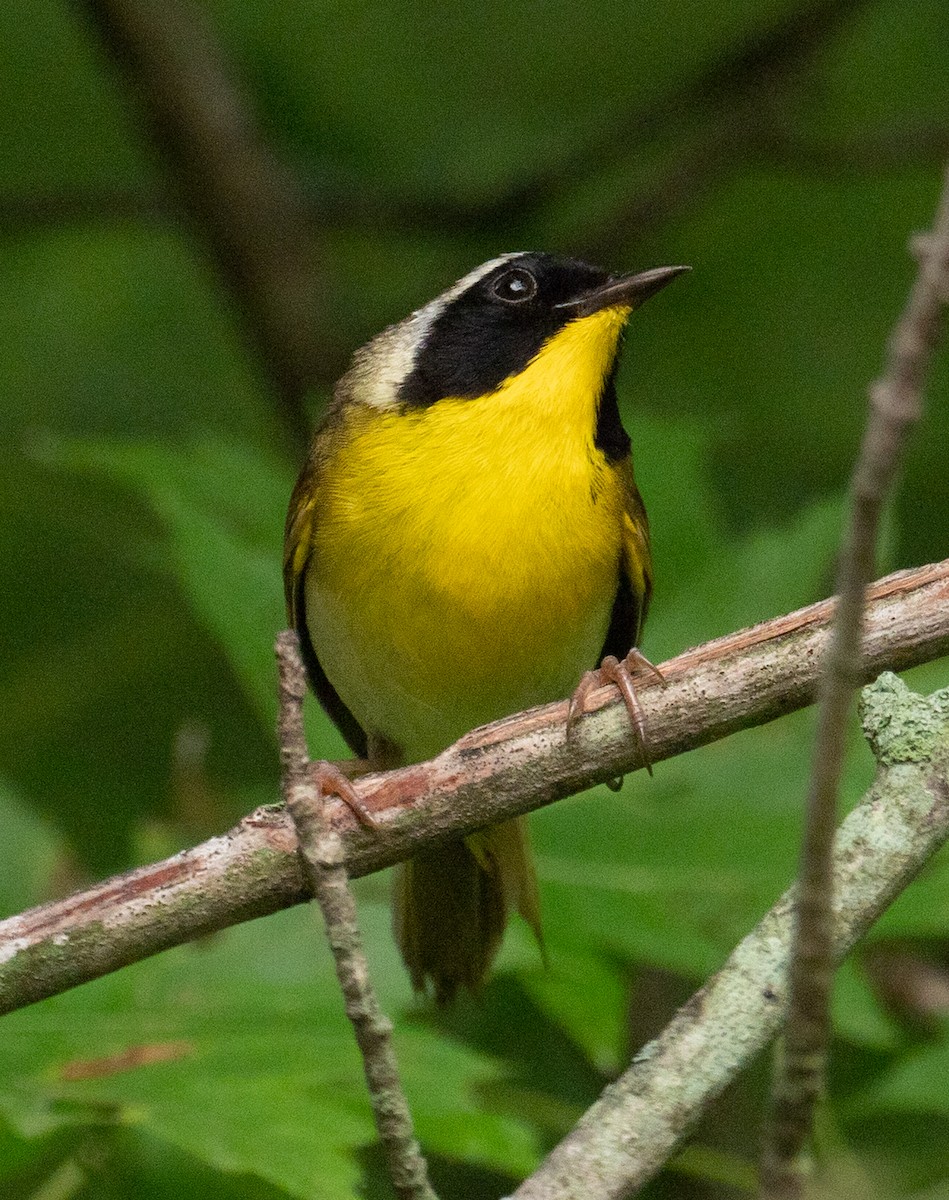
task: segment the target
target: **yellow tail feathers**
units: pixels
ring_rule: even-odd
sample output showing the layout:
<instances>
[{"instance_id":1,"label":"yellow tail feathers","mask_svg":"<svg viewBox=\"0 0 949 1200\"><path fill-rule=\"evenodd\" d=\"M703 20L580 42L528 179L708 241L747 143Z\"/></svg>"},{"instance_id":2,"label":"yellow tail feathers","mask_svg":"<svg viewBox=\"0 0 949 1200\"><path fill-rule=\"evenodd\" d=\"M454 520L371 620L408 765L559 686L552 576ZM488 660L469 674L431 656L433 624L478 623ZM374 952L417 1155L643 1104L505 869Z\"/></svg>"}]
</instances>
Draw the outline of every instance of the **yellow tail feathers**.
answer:
<instances>
[{"instance_id":1,"label":"yellow tail feathers","mask_svg":"<svg viewBox=\"0 0 949 1200\"><path fill-rule=\"evenodd\" d=\"M393 899L393 922L395 935L416 991L424 990L427 980L431 979L438 1004L450 1003L460 986L476 993L483 982L500 945L509 912L515 908L530 925L542 947L542 939L536 877L528 841L526 820L519 818L477 833L464 841L450 843L418 855L398 868Z\"/></svg>"}]
</instances>

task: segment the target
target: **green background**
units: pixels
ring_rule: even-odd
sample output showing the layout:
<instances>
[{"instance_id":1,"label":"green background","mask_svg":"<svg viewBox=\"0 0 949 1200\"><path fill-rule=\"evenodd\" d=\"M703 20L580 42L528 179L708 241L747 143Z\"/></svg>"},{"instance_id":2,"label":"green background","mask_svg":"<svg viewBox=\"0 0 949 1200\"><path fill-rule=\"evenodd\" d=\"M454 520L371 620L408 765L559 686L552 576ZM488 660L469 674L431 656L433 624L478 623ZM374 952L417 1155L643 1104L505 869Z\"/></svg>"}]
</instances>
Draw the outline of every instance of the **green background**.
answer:
<instances>
[{"instance_id":1,"label":"green background","mask_svg":"<svg viewBox=\"0 0 949 1200\"><path fill-rule=\"evenodd\" d=\"M643 649L657 662L697 642L822 597L830 590L846 485L872 381L915 269L906 242L931 220L949 140L949 20L944 0L732 0L726 5L497 0L477 5L215 0L206 12L272 149L300 182L314 217L327 364L307 403L315 418L349 352L489 256L532 247L585 255L616 271L684 261L694 269L633 319L618 388L654 530L657 590ZM177 208L138 108L76 3L12 0L0 7L0 571L3 657L0 661L0 915L217 833L276 792L272 636L282 625L279 566L283 513L302 451L287 452L272 389L199 234ZM659 766L654 777L569 800L533 818L551 967L545 971L525 929L514 926L485 997L443 1017L412 998L389 934L384 879L358 885L374 974L390 1013L418 1129L444 1197L504 1195L786 886L793 873L813 719L806 713ZM300 909L191 945L5 1019L0 1046L0 1192L39 1200L183 1196L263 1200L386 1195L355 1050L312 913ZM900 900L840 978L828 1153L881 1195L945 1195L949 1139L949 1006L929 1017L893 1000L894 947L941 972L949 961L949 873L941 860ZM941 356L888 523L878 573L949 555L949 357ZM690 1151L650 1188L653 1195L741 1195L756 1151L764 1064L715 1106ZM144 1046L165 1060L76 1081L64 1067ZM845 790L848 804L868 785L873 764L855 736ZM312 712L313 755L340 755L340 739ZM949 683L946 662L913 673L920 691Z\"/></svg>"}]
</instances>

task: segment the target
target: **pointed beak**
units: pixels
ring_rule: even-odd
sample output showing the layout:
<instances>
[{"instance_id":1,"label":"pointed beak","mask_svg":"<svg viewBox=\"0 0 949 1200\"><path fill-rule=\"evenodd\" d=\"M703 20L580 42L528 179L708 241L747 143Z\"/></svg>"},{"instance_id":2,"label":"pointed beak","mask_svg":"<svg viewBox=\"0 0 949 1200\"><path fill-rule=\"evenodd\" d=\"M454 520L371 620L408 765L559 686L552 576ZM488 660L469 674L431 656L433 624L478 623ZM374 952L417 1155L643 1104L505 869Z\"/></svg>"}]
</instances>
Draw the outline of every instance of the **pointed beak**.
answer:
<instances>
[{"instance_id":1,"label":"pointed beak","mask_svg":"<svg viewBox=\"0 0 949 1200\"><path fill-rule=\"evenodd\" d=\"M571 311L577 316L588 316L607 308L620 306L631 308L637 307L661 290L676 277L691 270L689 266L680 265L654 268L649 270L616 278L573 299L557 305L558 309Z\"/></svg>"}]
</instances>

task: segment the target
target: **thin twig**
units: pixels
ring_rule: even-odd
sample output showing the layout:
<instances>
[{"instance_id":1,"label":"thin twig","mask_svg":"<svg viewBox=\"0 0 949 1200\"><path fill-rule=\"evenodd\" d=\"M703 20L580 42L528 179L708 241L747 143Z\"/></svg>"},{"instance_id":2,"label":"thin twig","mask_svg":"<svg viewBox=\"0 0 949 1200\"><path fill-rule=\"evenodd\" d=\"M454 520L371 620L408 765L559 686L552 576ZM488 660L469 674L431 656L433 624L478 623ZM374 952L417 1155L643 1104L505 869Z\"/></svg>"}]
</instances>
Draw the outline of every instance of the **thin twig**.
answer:
<instances>
[{"instance_id":1,"label":"thin twig","mask_svg":"<svg viewBox=\"0 0 949 1200\"><path fill-rule=\"evenodd\" d=\"M250 104L233 78L205 14L190 0L78 0L126 79L131 95L142 107L150 133L177 187L194 229L207 246L218 272L233 295L251 341L257 348L276 391L281 422L296 454L306 441L308 423L302 400L315 379L321 377L327 339L320 318L321 287L316 264L316 238L304 197L289 171L271 152L253 118Z\"/></svg>"},{"instance_id":2,"label":"thin twig","mask_svg":"<svg viewBox=\"0 0 949 1200\"><path fill-rule=\"evenodd\" d=\"M761 1161L761 1195L769 1200L793 1200L802 1195L809 1169L804 1152L811 1136L815 1104L824 1091L830 1030L829 1000L833 973L832 936L832 848L847 723L854 691L862 673L863 612L866 590L873 576L880 515L895 481L908 433L920 417L923 387L940 331L940 315L949 290L949 167L947 171L938 210L907 305L890 338L885 374L871 388L868 421L853 479L851 515L838 573L839 601L823 677L800 868L800 891L791 974L790 1006Z\"/></svg>"},{"instance_id":3,"label":"thin twig","mask_svg":"<svg viewBox=\"0 0 949 1200\"><path fill-rule=\"evenodd\" d=\"M515 1194L516 1200L613 1200L632 1195L656 1173L691 1130L708 1105L763 1048L778 1029L787 1004L787 975L795 902L793 890L785 894L732 953L723 968L687 1002L657 1039L640 1050L629 1069L604 1092L567 1136ZM833 956L840 961L949 837L949 689L924 700L892 677L884 677L865 691L864 727L881 767L874 785L838 830L834 853L835 910L833 932Z\"/></svg>"},{"instance_id":4,"label":"thin twig","mask_svg":"<svg viewBox=\"0 0 949 1200\"><path fill-rule=\"evenodd\" d=\"M252 813L229 833L155 864L109 879L70 897L0 921L0 1012L13 1010L210 932L290 906L311 898L300 868L294 832L284 809L272 805ZM625 708L608 687L589 698L599 708L583 719L568 747L564 738L565 703L545 706L476 731L431 762L355 781L356 790L377 815L380 828L367 832L354 819L348 807L331 799L326 806L327 821L342 836L350 876L363 875L404 859L440 839L455 838L538 807L633 768ZM826 601L688 651L662 665L666 686L641 688L640 697L650 726L650 752L655 763L812 703L829 630L833 603ZM866 624L864 679L885 669L902 670L949 653L949 565L949 561L889 576L873 586Z\"/></svg>"},{"instance_id":5,"label":"thin twig","mask_svg":"<svg viewBox=\"0 0 949 1200\"><path fill-rule=\"evenodd\" d=\"M362 1057L373 1113L392 1183L400 1200L438 1200L428 1183L427 1168L414 1135L410 1111L401 1084L392 1041L392 1024L382 1011L370 980L354 899L349 886L342 841L324 819L322 795L313 783L305 739L302 710L307 685L295 634L287 630L278 637L276 647L279 675L279 736L284 802L295 828L309 883L321 910L346 1008Z\"/></svg>"}]
</instances>

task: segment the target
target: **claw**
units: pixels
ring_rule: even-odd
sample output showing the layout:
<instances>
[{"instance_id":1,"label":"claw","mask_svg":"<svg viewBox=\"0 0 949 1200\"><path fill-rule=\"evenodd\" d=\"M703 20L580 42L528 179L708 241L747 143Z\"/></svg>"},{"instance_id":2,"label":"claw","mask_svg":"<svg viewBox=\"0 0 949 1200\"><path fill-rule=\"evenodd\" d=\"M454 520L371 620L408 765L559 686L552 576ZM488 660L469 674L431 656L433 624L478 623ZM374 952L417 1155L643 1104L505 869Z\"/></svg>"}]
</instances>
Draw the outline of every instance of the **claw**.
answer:
<instances>
[{"instance_id":1,"label":"claw","mask_svg":"<svg viewBox=\"0 0 949 1200\"><path fill-rule=\"evenodd\" d=\"M323 760L311 764L312 781L318 790L321 797L334 794L350 809L362 826L375 829L380 828L380 824L372 810L368 807L355 789L351 781L338 764Z\"/></svg>"},{"instance_id":2,"label":"claw","mask_svg":"<svg viewBox=\"0 0 949 1200\"><path fill-rule=\"evenodd\" d=\"M577 721L585 711L585 702L589 693L602 682L599 670L589 670L584 672L569 702L566 724L566 733L569 738Z\"/></svg>"},{"instance_id":3,"label":"claw","mask_svg":"<svg viewBox=\"0 0 949 1200\"><path fill-rule=\"evenodd\" d=\"M629 716L635 740L648 773L652 775L652 765L649 754L646 720L632 680L631 670L650 671L660 682L665 682L662 673L635 646L621 663L615 656L609 655L604 658L599 669L585 672L573 694L569 703L566 725L566 732L568 739L576 723L585 710L586 699L593 688L612 683L618 687ZM616 784L615 780L610 782L611 788Z\"/></svg>"},{"instance_id":4,"label":"claw","mask_svg":"<svg viewBox=\"0 0 949 1200\"><path fill-rule=\"evenodd\" d=\"M662 673L637 647L633 647L628 653L624 661L627 668L634 668L640 671L647 671L652 673L658 683L665 684L665 677Z\"/></svg>"}]
</instances>

